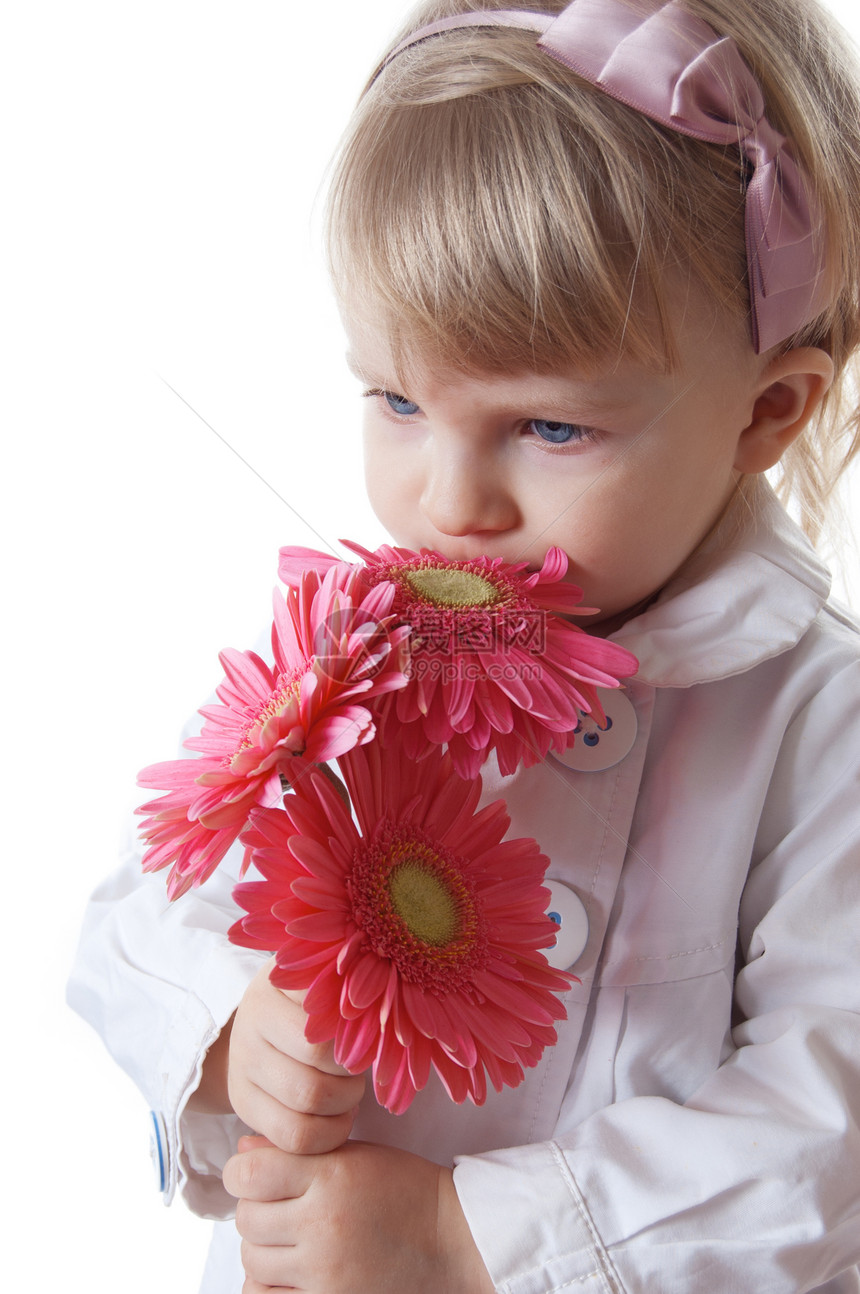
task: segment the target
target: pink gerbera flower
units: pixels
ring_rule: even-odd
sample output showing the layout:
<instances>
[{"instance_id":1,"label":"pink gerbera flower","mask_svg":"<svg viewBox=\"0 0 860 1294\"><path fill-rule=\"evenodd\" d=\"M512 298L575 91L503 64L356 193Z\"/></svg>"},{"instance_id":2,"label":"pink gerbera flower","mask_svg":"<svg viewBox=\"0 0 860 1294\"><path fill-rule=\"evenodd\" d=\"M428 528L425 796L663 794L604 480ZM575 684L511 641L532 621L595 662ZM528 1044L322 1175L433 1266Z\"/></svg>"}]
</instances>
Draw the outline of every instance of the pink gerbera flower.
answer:
<instances>
[{"instance_id":1,"label":"pink gerbera flower","mask_svg":"<svg viewBox=\"0 0 860 1294\"><path fill-rule=\"evenodd\" d=\"M272 982L285 989L305 989L306 1035L313 1042L333 1041L336 1061L356 1074L372 1066L376 1098L396 1114L404 1111L435 1069L454 1101L484 1102L488 1079L497 1090L518 1084L556 1037L554 1022L566 1014L555 993L566 989L574 977L550 968L540 950L553 944L557 928L544 912L549 895L541 885L548 862L533 840L502 840L510 821L502 800L476 812L482 783L456 777L448 754L436 749L419 766L378 740L339 759L356 820L329 779L317 771L302 779L284 799L284 809L257 809L242 838L264 880L240 884L233 893L247 914L229 932L235 943L277 953Z\"/></svg>"},{"instance_id":2,"label":"pink gerbera flower","mask_svg":"<svg viewBox=\"0 0 860 1294\"><path fill-rule=\"evenodd\" d=\"M200 735L185 742L187 748L201 753L200 757L163 762L142 770L139 784L168 793L137 810L147 816L141 832L149 847L142 862L146 872L170 866L168 891L172 899L208 877L240 833L254 804L276 804L282 795L282 781L293 781L300 770L330 759L373 737L376 726L365 702L407 682L409 629L392 623L392 590L371 587L358 569L343 563L329 566L324 574L309 570L286 596L275 594L272 640L274 663L271 668L255 652L228 650L219 655L226 677L216 691L221 704L202 707L205 722Z\"/></svg>"},{"instance_id":3,"label":"pink gerbera flower","mask_svg":"<svg viewBox=\"0 0 860 1294\"><path fill-rule=\"evenodd\" d=\"M540 571L529 573L527 563L509 563L495 557L450 562L439 552L423 549L419 552L383 545L373 553L349 541L342 542L362 558L370 581L395 587L392 611L413 629L410 685L386 702L383 731L387 740L394 728L404 728L407 754L420 759L436 744L447 744L460 776L473 777L494 748L503 775L538 762L552 749L562 751L572 746L581 711L605 719L596 688L614 688L639 667L635 657L621 646L591 635L562 616L591 613L580 605L582 590L564 579L568 562L561 548L550 548ZM311 550L281 548L280 578L294 585L311 563L329 563L332 559Z\"/></svg>"}]
</instances>

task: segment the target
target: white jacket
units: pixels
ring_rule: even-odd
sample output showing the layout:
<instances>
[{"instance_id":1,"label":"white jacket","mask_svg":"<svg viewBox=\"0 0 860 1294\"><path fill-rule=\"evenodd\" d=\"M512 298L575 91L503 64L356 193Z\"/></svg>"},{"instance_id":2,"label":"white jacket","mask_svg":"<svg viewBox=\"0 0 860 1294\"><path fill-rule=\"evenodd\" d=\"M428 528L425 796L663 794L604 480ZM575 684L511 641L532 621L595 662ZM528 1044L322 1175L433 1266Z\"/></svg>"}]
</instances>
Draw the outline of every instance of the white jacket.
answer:
<instances>
[{"instance_id":1,"label":"white jacket","mask_svg":"<svg viewBox=\"0 0 860 1294\"><path fill-rule=\"evenodd\" d=\"M588 936L557 1043L518 1089L491 1096L484 1107L454 1106L433 1081L403 1117L390 1116L367 1096L354 1135L397 1145L456 1166L454 1182L496 1288L509 1294L586 1290L639 1294L847 1294L860 1289L860 632L846 616L825 604L829 577L769 491L761 515L729 544L700 551L651 607L615 635L640 659L640 672L626 690L638 723L625 734L622 699L615 754L601 758L613 734L598 735L594 761L612 766L575 772L554 759L508 778L486 772L486 800L504 794L513 815L512 835L534 836L552 860L549 875L588 921ZM261 958L227 943L225 932L237 915L230 893L235 877L226 866L201 889L168 905L163 876L141 878L136 850L92 899L69 996L166 1122L165 1198L180 1184L192 1209L219 1219L232 1213L218 1174L242 1127L237 1120L182 1112L199 1079L202 1056L233 1011ZM207 1294L239 1294L241 1278L235 1229L220 1223L203 1287Z\"/></svg>"}]
</instances>

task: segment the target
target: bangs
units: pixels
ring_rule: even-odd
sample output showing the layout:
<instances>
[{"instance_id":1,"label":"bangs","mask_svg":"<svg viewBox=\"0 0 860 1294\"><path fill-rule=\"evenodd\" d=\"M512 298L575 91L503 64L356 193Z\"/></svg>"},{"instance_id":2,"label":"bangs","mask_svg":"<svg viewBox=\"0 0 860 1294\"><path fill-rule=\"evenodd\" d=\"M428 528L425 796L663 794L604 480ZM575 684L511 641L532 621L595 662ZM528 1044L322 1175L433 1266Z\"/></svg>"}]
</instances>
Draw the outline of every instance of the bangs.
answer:
<instances>
[{"instance_id":1,"label":"bangs","mask_svg":"<svg viewBox=\"0 0 860 1294\"><path fill-rule=\"evenodd\" d=\"M450 41L429 42L395 61L371 88L360 105L335 167L328 201L328 254L335 290L352 315L385 330L400 368L408 369L410 355L462 371L556 370L569 365L586 372L622 356L665 371L674 361L672 321L681 272L698 277L742 318L747 311L742 188L737 150L725 155L663 129L570 76L557 77L541 56L536 69L524 69L510 54L515 48L527 62L529 50L520 33L492 34L457 33L467 50L452 76ZM740 256L726 267L726 233L733 225ZM702 212L689 196L704 189ZM493 52L508 50L502 64Z\"/></svg>"}]
</instances>

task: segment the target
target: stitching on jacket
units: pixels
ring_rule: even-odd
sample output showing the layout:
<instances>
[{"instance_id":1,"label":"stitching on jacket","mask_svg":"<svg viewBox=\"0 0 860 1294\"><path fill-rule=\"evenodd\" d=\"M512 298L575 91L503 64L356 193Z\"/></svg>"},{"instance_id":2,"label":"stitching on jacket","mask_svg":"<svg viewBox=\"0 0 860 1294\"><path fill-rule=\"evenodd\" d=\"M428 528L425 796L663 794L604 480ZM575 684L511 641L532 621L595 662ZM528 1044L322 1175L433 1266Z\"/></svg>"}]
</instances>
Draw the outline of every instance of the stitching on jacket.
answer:
<instances>
[{"instance_id":1,"label":"stitching on jacket","mask_svg":"<svg viewBox=\"0 0 860 1294\"><path fill-rule=\"evenodd\" d=\"M571 1173L570 1169L557 1143L553 1141L548 1144L566 1186L573 1200L578 1213L591 1239L595 1257L599 1265L599 1271L589 1274L588 1280L593 1275L599 1275L610 1294L623 1294L623 1286L607 1252L602 1243ZM576 1282L566 1282L569 1285ZM555 1287L561 1289L566 1286Z\"/></svg>"},{"instance_id":2,"label":"stitching on jacket","mask_svg":"<svg viewBox=\"0 0 860 1294\"><path fill-rule=\"evenodd\" d=\"M603 1281L603 1274L600 1270L596 1269L594 1271L571 1279L562 1284L553 1286L547 1292L547 1294L558 1294L559 1291L570 1289L574 1286L578 1285L582 1285L596 1277Z\"/></svg>"},{"instance_id":3,"label":"stitching on jacket","mask_svg":"<svg viewBox=\"0 0 860 1294\"><path fill-rule=\"evenodd\" d=\"M727 938L724 938L715 943L686 950L665 954L657 954L642 956L634 958L634 962L665 961L669 961L707 951L714 951L723 948L727 942Z\"/></svg>"},{"instance_id":4,"label":"stitching on jacket","mask_svg":"<svg viewBox=\"0 0 860 1294\"><path fill-rule=\"evenodd\" d=\"M727 944L731 944L733 949L736 936L734 932L730 935L715 943L673 953L645 955L637 957L618 957L611 961L607 961L602 968L602 973L615 970L620 967L651 962L667 962L695 955L704 952L724 950ZM700 974L715 974L726 967L712 967Z\"/></svg>"},{"instance_id":5,"label":"stitching on jacket","mask_svg":"<svg viewBox=\"0 0 860 1294\"><path fill-rule=\"evenodd\" d=\"M545 1066L541 1082L536 1096L535 1105L528 1133L528 1142L532 1145L536 1123L541 1109L544 1092L548 1077L557 1053L557 1048L552 1047L548 1049L547 1062Z\"/></svg>"},{"instance_id":6,"label":"stitching on jacket","mask_svg":"<svg viewBox=\"0 0 860 1294\"><path fill-rule=\"evenodd\" d=\"M591 1271L569 1279L559 1284L547 1288L544 1294L558 1294L558 1291L566 1290L578 1285L582 1285L596 1278L600 1280L602 1288L610 1294L623 1294L621 1286L607 1285L605 1272L598 1268ZM542 1275L545 1269L541 1265L529 1269L523 1273L523 1277L529 1277L535 1274ZM514 1286L511 1281L506 1281L499 1289L507 1294L515 1294ZM569 1251L556 1256L562 1259L577 1256L577 1251Z\"/></svg>"},{"instance_id":7,"label":"stitching on jacket","mask_svg":"<svg viewBox=\"0 0 860 1294\"><path fill-rule=\"evenodd\" d=\"M616 770L612 790L611 798L605 815L598 815L604 828L595 866L593 871L589 893L592 900L594 899L595 891L602 866L602 863L606 849L607 837L611 829L610 825L617 796L620 778L620 765Z\"/></svg>"}]
</instances>

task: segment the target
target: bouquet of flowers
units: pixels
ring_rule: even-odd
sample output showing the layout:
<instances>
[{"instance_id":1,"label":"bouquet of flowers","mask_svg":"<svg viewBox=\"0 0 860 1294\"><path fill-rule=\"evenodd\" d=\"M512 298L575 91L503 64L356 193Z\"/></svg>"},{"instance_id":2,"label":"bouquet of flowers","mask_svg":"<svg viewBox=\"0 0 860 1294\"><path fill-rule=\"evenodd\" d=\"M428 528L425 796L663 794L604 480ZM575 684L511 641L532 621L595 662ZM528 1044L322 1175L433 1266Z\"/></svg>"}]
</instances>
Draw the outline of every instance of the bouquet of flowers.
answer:
<instances>
[{"instance_id":1,"label":"bouquet of flowers","mask_svg":"<svg viewBox=\"0 0 860 1294\"><path fill-rule=\"evenodd\" d=\"M554 1023L566 1015L558 996L575 977L550 967L542 951L556 940L543 882L548 862L533 839L505 839L510 822L503 800L479 809L482 765L493 753L503 774L572 746L580 712L604 719L596 688L617 686L638 667L634 657L618 645L587 634L565 616L589 613L576 586L564 580L568 558L553 547L539 572L495 558L449 561L437 552L382 546L373 552L343 541L359 561L347 562L302 547L281 549L279 573L286 590L275 592L271 663L250 651L224 651L217 705L204 707L202 732L185 743L195 756L153 765L140 773L140 784L165 794L142 806L145 871L169 868L168 893L173 900L208 878L237 839L244 845L243 872L252 864L262 879L240 882L233 893L246 914L228 932L234 943L275 953L274 984L303 991L309 1041L333 1041L335 1060L353 1073L370 1068L378 1101L401 1113L435 1070L453 1100L483 1103L488 1087L515 1086L556 1039Z\"/></svg>"}]
</instances>

